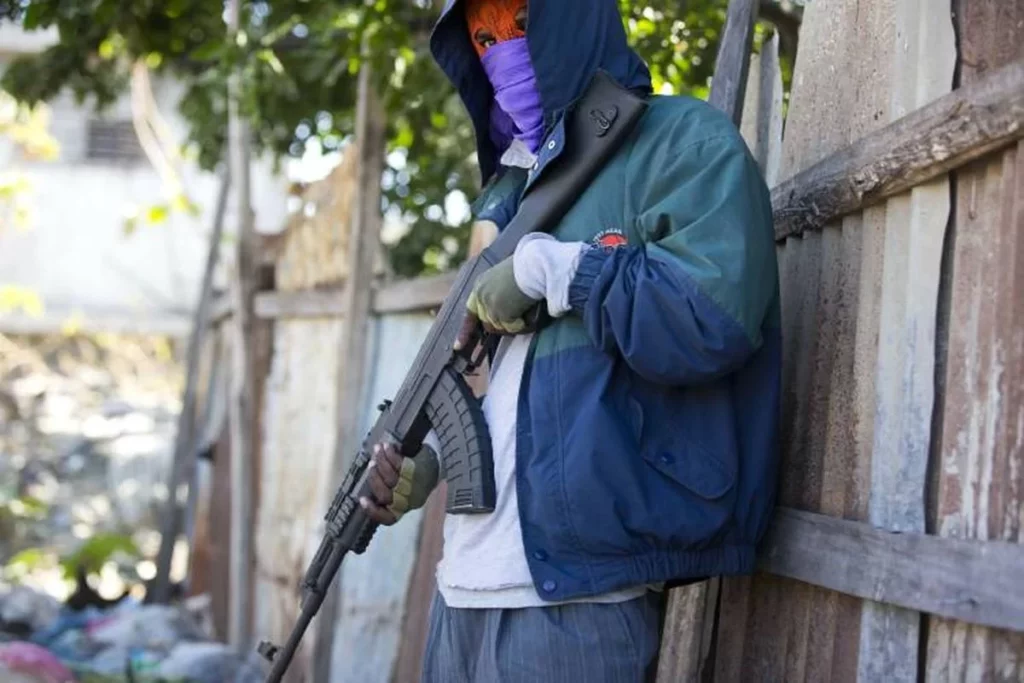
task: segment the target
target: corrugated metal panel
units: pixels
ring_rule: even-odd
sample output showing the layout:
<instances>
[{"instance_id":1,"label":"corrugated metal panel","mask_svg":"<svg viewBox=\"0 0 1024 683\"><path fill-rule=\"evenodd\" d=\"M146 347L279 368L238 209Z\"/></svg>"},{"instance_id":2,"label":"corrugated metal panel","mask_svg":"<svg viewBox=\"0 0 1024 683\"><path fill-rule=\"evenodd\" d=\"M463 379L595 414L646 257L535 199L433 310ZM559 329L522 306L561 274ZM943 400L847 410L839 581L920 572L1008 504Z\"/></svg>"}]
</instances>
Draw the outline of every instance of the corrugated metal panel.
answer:
<instances>
[{"instance_id":1,"label":"corrugated metal panel","mask_svg":"<svg viewBox=\"0 0 1024 683\"><path fill-rule=\"evenodd\" d=\"M422 510L407 514L396 526L379 529L365 554L348 558L340 571L341 597L339 618L335 628L332 662L332 680L339 682L390 683L398 652L409 583L417 552ZM367 361L372 364L362 431L368 431L377 415L376 406L381 399L392 397L397 390L428 332L433 319L424 313L380 317L373 323L372 357Z\"/></svg>"},{"instance_id":2,"label":"corrugated metal panel","mask_svg":"<svg viewBox=\"0 0 1024 683\"><path fill-rule=\"evenodd\" d=\"M946 392L941 427L941 458L938 480L936 532L945 536L1021 542L1024 519L1024 296L1024 145L1019 145L963 169L957 176L956 229L950 264L949 336L944 377ZM1024 681L1024 635L934 618L928 633L926 681ZM987 70L1024 57L1024 0L980 0L957 3L963 83L971 83Z\"/></svg>"}]
</instances>

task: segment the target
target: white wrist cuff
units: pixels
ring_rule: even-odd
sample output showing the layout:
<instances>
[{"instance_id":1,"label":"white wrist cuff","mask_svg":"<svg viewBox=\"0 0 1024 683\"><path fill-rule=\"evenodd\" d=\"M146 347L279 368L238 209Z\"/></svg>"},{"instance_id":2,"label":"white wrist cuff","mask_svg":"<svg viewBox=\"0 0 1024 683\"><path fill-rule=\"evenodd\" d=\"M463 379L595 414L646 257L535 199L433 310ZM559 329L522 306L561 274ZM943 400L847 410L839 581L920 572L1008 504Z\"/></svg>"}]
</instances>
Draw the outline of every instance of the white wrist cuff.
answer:
<instances>
[{"instance_id":1,"label":"white wrist cuff","mask_svg":"<svg viewBox=\"0 0 1024 683\"><path fill-rule=\"evenodd\" d=\"M546 233L532 233L522 237L513 255L513 270L517 286L526 296L536 299L546 299L549 314L553 317L559 317L569 311L568 291L577 269L581 255L586 245L582 242L561 242Z\"/></svg>"}]
</instances>

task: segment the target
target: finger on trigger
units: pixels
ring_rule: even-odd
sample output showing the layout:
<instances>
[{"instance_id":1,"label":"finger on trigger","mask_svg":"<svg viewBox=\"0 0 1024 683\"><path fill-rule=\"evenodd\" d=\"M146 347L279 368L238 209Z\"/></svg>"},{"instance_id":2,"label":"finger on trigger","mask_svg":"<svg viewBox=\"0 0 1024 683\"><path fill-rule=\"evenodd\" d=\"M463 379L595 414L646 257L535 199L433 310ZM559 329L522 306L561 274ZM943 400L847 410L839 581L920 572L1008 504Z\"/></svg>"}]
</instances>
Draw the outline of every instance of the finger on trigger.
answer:
<instances>
[{"instance_id":1,"label":"finger on trigger","mask_svg":"<svg viewBox=\"0 0 1024 683\"><path fill-rule=\"evenodd\" d=\"M457 336L454 347L457 350L461 349L468 341L472 334L478 322L478 317L470 311L465 317L461 328Z\"/></svg>"}]
</instances>

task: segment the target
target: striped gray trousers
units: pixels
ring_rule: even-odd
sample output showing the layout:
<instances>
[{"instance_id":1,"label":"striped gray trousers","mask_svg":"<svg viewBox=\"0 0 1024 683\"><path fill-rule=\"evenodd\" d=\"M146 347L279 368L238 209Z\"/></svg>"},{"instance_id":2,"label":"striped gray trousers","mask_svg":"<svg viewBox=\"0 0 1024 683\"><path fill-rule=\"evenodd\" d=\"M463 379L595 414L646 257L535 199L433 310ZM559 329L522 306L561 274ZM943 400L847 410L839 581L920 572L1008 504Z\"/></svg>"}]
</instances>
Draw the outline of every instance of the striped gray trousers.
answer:
<instances>
[{"instance_id":1,"label":"striped gray trousers","mask_svg":"<svg viewBox=\"0 0 1024 683\"><path fill-rule=\"evenodd\" d=\"M585 603L518 609L457 609L448 607L438 592L433 598L424 663L422 683L643 683L654 679L660 627L659 593L649 592L643 597L624 602L607 604Z\"/></svg>"}]
</instances>

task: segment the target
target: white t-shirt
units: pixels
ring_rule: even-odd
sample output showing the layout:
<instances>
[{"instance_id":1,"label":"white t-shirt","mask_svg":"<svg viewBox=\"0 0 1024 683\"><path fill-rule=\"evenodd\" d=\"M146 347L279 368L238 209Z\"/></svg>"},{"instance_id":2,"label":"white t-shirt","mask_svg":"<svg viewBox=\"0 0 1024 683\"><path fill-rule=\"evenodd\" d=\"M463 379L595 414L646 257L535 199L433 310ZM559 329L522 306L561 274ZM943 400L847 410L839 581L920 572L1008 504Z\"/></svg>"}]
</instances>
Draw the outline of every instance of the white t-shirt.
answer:
<instances>
[{"instance_id":1,"label":"white t-shirt","mask_svg":"<svg viewBox=\"0 0 1024 683\"><path fill-rule=\"evenodd\" d=\"M444 527L444 553L437 569L438 588L448 606L458 608L519 608L556 604L541 599L533 586L523 544L515 482L517 406L521 381L532 334L502 338L491 367L488 392L482 404L492 443L497 505L492 513L479 515L446 515ZM533 298L546 299L550 316L555 317L568 313L568 289L575 273L584 243L559 243L548 235L532 234L521 240L514 257L514 270L518 288ZM614 602L632 599L643 594L647 588L640 586L569 602Z\"/></svg>"}]
</instances>

